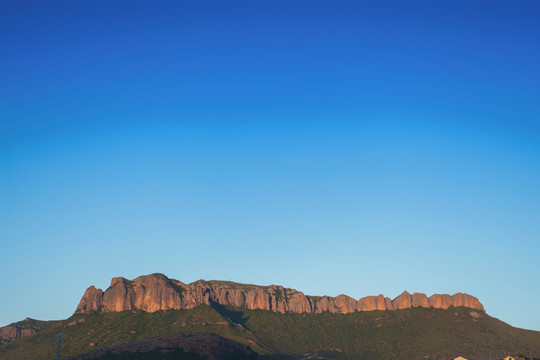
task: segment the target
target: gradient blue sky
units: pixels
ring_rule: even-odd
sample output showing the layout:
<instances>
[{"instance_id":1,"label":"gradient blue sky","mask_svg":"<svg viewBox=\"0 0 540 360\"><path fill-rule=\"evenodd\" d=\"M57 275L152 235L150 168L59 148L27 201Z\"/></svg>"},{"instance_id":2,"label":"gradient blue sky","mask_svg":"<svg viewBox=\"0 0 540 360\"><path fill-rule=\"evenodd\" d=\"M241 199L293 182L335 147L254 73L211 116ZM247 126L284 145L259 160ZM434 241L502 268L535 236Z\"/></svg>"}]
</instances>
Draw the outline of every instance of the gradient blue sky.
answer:
<instances>
[{"instance_id":1,"label":"gradient blue sky","mask_svg":"<svg viewBox=\"0 0 540 360\"><path fill-rule=\"evenodd\" d=\"M3 1L0 13L0 273L0 326L25 318L54 319L70 317L87 286L107 287L112 276L130 278L158 271L187 283L202 278L261 284L277 283L316 295L345 293L356 298L382 293L393 298L404 290L431 293L468 292L480 298L489 314L518 327L540 330L540 81L540 2L536 1L287 1Z\"/></svg>"}]
</instances>

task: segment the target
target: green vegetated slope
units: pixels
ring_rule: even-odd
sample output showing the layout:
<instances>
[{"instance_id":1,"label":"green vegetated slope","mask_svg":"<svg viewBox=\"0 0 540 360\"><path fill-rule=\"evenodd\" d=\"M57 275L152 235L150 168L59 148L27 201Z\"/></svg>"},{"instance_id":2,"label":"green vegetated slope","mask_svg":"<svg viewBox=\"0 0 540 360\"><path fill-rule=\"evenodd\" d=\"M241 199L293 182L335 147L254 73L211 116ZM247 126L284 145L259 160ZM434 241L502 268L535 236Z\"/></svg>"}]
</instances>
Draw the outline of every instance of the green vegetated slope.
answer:
<instances>
[{"instance_id":1,"label":"green vegetated slope","mask_svg":"<svg viewBox=\"0 0 540 360\"><path fill-rule=\"evenodd\" d=\"M97 348L108 347L169 333L205 332L219 334L230 339L245 343L250 340L250 334L239 326L230 322L211 307L205 306L200 306L190 310L166 311L148 313L140 310L136 311L97 313L85 315L77 314L49 329L32 336L17 340L9 344L0 346L0 359L25 359L54 359L56 355L58 333L62 333L62 342L61 353L62 357L70 356L93 350ZM253 345L253 350L262 351Z\"/></svg>"},{"instance_id":2,"label":"green vegetated slope","mask_svg":"<svg viewBox=\"0 0 540 360\"><path fill-rule=\"evenodd\" d=\"M72 360L134 360L138 359L143 360L157 359L184 360L203 359L212 360L257 360L261 357L246 345L239 343L233 340L227 339L217 334L203 333L202 332L185 334L177 333L169 334L147 339L140 340L126 344L96 350L72 357L67 359Z\"/></svg>"},{"instance_id":3,"label":"green vegetated slope","mask_svg":"<svg viewBox=\"0 0 540 360\"><path fill-rule=\"evenodd\" d=\"M261 345L280 353L314 353L318 349L323 349L336 355L343 354L352 359L401 359L440 358L456 354L478 357L486 357L506 354L507 352L540 355L540 332L517 329L485 314L459 307L446 310L417 308L395 311L358 312L350 314L289 314L285 316L271 312L257 311L250 312L246 325L259 337Z\"/></svg>"},{"instance_id":4,"label":"green vegetated slope","mask_svg":"<svg viewBox=\"0 0 540 360\"><path fill-rule=\"evenodd\" d=\"M148 313L141 311L110 312L85 315L77 314L45 331L0 347L0 359L55 359L57 333L62 332L62 358L101 348L170 333L205 332L219 334L225 337L248 345L260 354L286 354L300 357L307 354L320 355L338 359L437 359L456 354L481 357L486 357L506 354L507 352L529 354L540 358L540 332L517 329L483 313L460 307L447 310L416 308L406 310L359 312L348 314L281 314L263 310L250 310L201 305L194 309Z\"/></svg>"}]
</instances>

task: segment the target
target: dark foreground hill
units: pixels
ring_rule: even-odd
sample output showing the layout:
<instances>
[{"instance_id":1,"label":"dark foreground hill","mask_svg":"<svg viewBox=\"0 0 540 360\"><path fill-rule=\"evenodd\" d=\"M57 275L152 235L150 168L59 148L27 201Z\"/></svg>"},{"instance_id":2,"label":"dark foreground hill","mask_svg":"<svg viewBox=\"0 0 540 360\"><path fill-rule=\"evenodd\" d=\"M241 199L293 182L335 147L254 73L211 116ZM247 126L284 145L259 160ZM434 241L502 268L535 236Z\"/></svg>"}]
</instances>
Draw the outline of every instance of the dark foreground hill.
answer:
<instances>
[{"instance_id":1,"label":"dark foreground hill","mask_svg":"<svg viewBox=\"0 0 540 360\"><path fill-rule=\"evenodd\" d=\"M113 346L128 344L115 349L134 349L141 345L149 351L135 353L142 359L159 359L176 354L176 359L206 359L219 350L211 344L224 344L225 349L242 349L246 351L242 356L253 356L252 351L264 355L280 355L301 358L312 356L323 356L336 359L439 359L459 354L471 357L496 358L508 353L530 355L540 359L540 332L514 328L488 315L484 311L464 306L450 306L446 309L420 306L394 310L355 311L349 313L323 312L281 312L226 305L211 301L188 309L148 311L137 309L118 311L104 311L76 312L70 319L44 325L42 331L0 346L0 359L54 359L56 354L57 334L63 333L61 353L62 358L84 354L98 354L100 359L123 359L122 350L115 354L106 351ZM160 348L151 349L152 339L166 339L165 335L187 340L186 336L173 334L190 334L201 339L198 350L188 351L182 346L168 348L167 356ZM132 352L130 357L125 358L136 359ZM251 286L238 284L247 288Z\"/></svg>"},{"instance_id":2,"label":"dark foreground hill","mask_svg":"<svg viewBox=\"0 0 540 360\"><path fill-rule=\"evenodd\" d=\"M200 333L192 334L170 334L148 339L146 339L92 351L71 357L65 360L118 360L167 359L174 360L183 359L234 360L248 360L257 359L258 355L247 346L229 339L224 338L216 334Z\"/></svg>"}]
</instances>

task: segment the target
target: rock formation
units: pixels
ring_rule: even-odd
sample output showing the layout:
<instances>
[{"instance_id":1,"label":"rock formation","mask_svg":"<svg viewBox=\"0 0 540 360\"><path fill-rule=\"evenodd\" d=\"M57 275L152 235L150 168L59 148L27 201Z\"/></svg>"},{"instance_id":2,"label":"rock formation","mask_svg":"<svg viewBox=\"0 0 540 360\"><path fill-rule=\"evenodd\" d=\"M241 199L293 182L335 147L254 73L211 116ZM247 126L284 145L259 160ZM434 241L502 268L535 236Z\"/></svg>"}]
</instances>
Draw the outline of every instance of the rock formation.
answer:
<instances>
[{"instance_id":1,"label":"rock formation","mask_svg":"<svg viewBox=\"0 0 540 360\"><path fill-rule=\"evenodd\" d=\"M82 296L85 301L80 303L77 309L78 312L86 312L86 310L92 311L97 309L101 309L103 300L103 291L100 289L96 289L93 285L86 290L84 295Z\"/></svg>"},{"instance_id":2,"label":"rock formation","mask_svg":"<svg viewBox=\"0 0 540 360\"><path fill-rule=\"evenodd\" d=\"M484 310L483 306L482 305L477 298L471 296L467 294L461 293L457 293L451 297L453 306L461 306L471 308L473 309Z\"/></svg>"},{"instance_id":3,"label":"rock formation","mask_svg":"<svg viewBox=\"0 0 540 360\"><path fill-rule=\"evenodd\" d=\"M452 306L452 299L450 295L442 294L444 295L437 294L433 294L429 299L430 306L436 308L446 309L451 306Z\"/></svg>"},{"instance_id":4,"label":"rock formation","mask_svg":"<svg viewBox=\"0 0 540 360\"><path fill-rule=\"evenodd\" d=\"M0 329L0 340L1 338L3 342L9 342L21 337L21 332L19 327L15 326L6 326L1 328Z\"/></svg>"},{"instance_id":5,"label":"rock formation","mask_svg":"<svg viewBox=\"0 0 540 360\"><path fill-rule=\"evenodd\" d=\"M131 281L121 277L113 278L110 286L105 292L92 286L87 289L77 308L76 313L87 313L97 311L122 311L139 309L150 312L170 310L190 309L202 304L210 305L215 304L257 310L265 310L283 313L316 313L327 312L344 314L359 311L390 310L399 310L414 307L428 307L446 309L451 306L462 306L477 310L484 311L482 304L475 297L461 293L452 296L435 294L429 298L424 294L418 292L411 295L405 291L393 300L382 295L365 297L357 300L345 295L335 297L323 296L307 296L296 290L276 285L266 286L249 285L222 281L208 281L200 280L190 284L185 284L177 280L170 279L160 273L139 277Z\"/></svg>"},{"instance_id":6,"label":"rock formation","mask_svg":"<svg viewBox=\"0 0 540 360\"><path fill-rule=\"evenodd\" d=\"M411 308L412 306L412 302L410 294L406 291L405 290L402 294L397 297L392 301L393 309L398 310Z\"/></svg>"},{"instance_id":7,"label":"rock formation","mask_svg":"<svg viewBox=\"0 0 540 360\"><path fill-rule=\"evenodd\" d=\"M430 307L429 301L426 295L422 293L414 293L411 297L412 308L413 307L426 307L424 308Z\"/></svg>"},{"instance_id":8,"label":"rock formation","mask_svg":"<svg viewBox=\"0 0 540 360\"><path fill-rule=\"evenodd\" d=\"M41 329L39 326L34 324L35 320L28 318L24 320L4 327L0 327L0 344L7 343L17 339L32 335L40 331Z\"/></svg>"},{"instance_id":9,"label":"rock formation","mask_svg":"<svg viewBox=\"0 0 540 360\"><path fill-rule=\"evenodd\" d=\"M357 303L357 311L363 311L384 310L393 310L393 307L391 305L391 301L389 298L385 298L382 294L377 296L369 296L359 299Z\"/></svg>"}]
</instances>

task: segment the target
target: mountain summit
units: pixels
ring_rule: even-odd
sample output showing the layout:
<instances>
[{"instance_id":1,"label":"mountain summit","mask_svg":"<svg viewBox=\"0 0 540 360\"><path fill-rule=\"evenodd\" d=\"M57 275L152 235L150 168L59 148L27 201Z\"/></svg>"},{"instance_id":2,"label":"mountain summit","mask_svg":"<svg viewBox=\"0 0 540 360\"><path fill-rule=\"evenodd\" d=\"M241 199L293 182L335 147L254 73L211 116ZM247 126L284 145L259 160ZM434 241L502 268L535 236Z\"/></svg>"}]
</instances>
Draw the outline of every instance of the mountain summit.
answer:
<instances>
[{"instance_id":1,"label":"mountain summit","mask_svg":"<svg viewBox=\"0 0 540 360\"><path fill-rule=\"evenodd\" d=\"M190 309L202 304L210 305L215 304L253 310L266 310L281 313L321 313L325 312L345 314L360 311L387 310L399 310L418 307L444 309L461 306L477 310L484 311L484 307L477 298L467 294L459 293L453 295L437 294L428 297L422 293L412 293L404 292L393 300L382 295L364 297L357 300L345 295L331 296L310 296L296 290L277 285L263 286L244 284L225 281L207 281L201 280L188 284L169 278L162 274L151 274L130 280L120 277L113 278L109 287L105 292L92 286L87 289L77 308L76 313L89 313L98 311L109 312L117 312L129 310L143 310L148 312Z\"/></svg>"}]
</instances>

